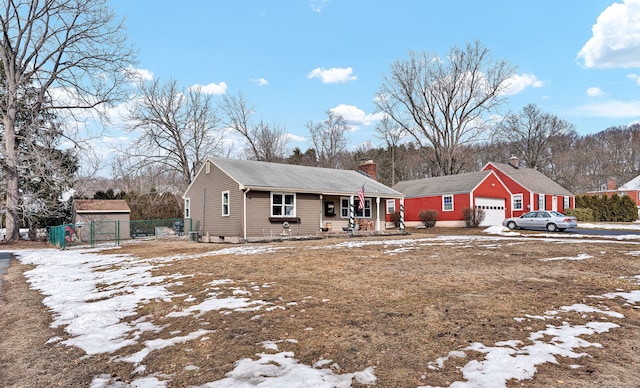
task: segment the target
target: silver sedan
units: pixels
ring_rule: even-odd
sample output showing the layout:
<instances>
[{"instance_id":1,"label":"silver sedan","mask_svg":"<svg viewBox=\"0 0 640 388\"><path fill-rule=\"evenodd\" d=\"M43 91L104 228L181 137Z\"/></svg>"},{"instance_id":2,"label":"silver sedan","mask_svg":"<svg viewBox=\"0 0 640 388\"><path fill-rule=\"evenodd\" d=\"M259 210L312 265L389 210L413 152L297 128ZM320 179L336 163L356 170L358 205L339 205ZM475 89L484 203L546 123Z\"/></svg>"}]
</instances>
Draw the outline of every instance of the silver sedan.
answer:
<instances>
[{"instance_id":1,"label":"silver sedan","mask_svg":"<svg viewBox=\"0 0 640 388\"><path fill-rule=\"evenodd\" d=\"M577 227L577 219L574 217L565 215L556 211L534 211L523 214L519 217L514 217L505 219L502 224L510 229L545 229L551 232L560 231L564 231L565 229Z\"/></svg>"}]
</instances>

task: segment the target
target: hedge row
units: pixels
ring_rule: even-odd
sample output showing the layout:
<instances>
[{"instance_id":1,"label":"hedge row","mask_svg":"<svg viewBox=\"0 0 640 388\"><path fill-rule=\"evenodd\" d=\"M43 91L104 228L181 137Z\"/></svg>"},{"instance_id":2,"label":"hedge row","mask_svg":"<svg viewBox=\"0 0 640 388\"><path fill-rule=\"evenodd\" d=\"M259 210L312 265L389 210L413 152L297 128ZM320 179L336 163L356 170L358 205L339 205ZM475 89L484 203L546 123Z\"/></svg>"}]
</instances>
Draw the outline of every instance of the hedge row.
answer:
<instances>
[{"instance_id":1,"label":"hedge row","mask_svg":"<svg viewBox=\"0 0 640 388\"><path fill-rule=\"evenodd\" d=\"M627 195L620 196L614 195L610 197L605 195L601 197L597 195L585 195L576 195L576 209L567 212L568 215L572 215L577 217L579 221L586 222L632 222L638 220L638 210L635 201Z\"/></svg>"}]
</instances>

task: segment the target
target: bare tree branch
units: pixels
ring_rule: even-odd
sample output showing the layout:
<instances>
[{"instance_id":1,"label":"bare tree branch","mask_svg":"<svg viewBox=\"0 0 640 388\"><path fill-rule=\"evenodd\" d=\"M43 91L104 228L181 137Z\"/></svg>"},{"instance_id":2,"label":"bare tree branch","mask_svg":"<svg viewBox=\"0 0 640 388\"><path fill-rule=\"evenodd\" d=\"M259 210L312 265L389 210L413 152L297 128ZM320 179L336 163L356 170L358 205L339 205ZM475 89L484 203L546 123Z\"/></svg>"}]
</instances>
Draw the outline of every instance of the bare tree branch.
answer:
<instances>
[{"instance_id":1,"label":"bare tree branch","mask_svg":"<svg viewBox=\"0 0 640 388\"><path fill-rule=\"evenodd\" d=\"M389 118L408 132L422 149L433 149L433 162L437 170L437 175L445 175L457 173L462 168L458 154L460 146L478 139L487 128L486 122L487 116L498 108L503 101L502 93L506 87L505 81L514 74L514 69L503 61L494 61L490 58L488 49L476 41L475 45L467 44L466 49L452 48L446 61L439 57L428 53L417 54L412 52L408 60L395 62L391 67L390 74L384 78L376 103L378 110L387 114Z\"/></svg>"},{"instance_id":2,"label":"bare tree branch","mask_svg":"<svg viewBox=\"0 0 640 388\"><path fill-rule=\"evenodd\" d=\"M153 165L159 165L168 170L178 173L185 188L191 182L207 156L221 156L224 152L224 142L225 130L222 128L210 95L205 94L198 88L182 91L175 80L163 84L156 80L141 84L141 96L131 109L127 117L131 124L128 131L140 134L129 149L121 150L128 160L130 169L146 168Z\"/></svg>"},{"instance_id":3,"label":"bare tree branch","mask_svg":"<svg viewBox=\"0 0 640 388\"><path fill-rule=\"evenodd\" d=\"M346 134L349 127L346 121L342 116L331 111L327 111L327 118L321 122L317 122L309 121L306 125L310 133L312 145L315 148L318 161L320 167L333 168L340 168L340 155L345 152L347 143Z\"/></svg>"},{"instance_id":4,"label":"bare tree branch","mask_svg":"<svg viewBox=\"0 0 640 388\"><path fill-rule=\"evenodd\" d=\"M252 107L241 92L237 96L227 95L223 95L223 100L220 106L225 114L227 126L242 136L246 142L246 153L248 158L261 161L279 161L284 159L287 151L288 139L286 132L286 128L276 123L270 125L261 120L256 124L254 124L251 117L255 112L253 106Z\"/></svg>"},{"instance_id":5,"label":"bare tree branch","mask_svg":"<svg viewBox=\"0 0 640 388\"><path fill-rule=\"evenodd\" d=\"M43 110L91 109L126 97L124 87L128 81L129 70L133 64L134 52L127 43L122 22L117 21L106 0L9 0L3 2L0 11L0 24L2 31L0 42L0 61L6 80L0 105L5 144L3 155L5 162L4 169L6 184L7 238L11 240L19 238L18 204L20 199L19 170L20 151L16 139L21 130L18 126L20 115L27 113L32 117L38 117ZM34 88L36 98L27 101L22 98L25 91ZM66 91L69 98L61 99L56 91Z\"/></svg>"},{"instance_id":6,"label":"bare tree branch","mask_svg":"<svg viewBox=\"0 0 640 388\"><path fill-rule=\"evenodd\" d=\"M556 137L567 134L575 130L574 125L554 115L544 113L534 104L529 104L522 108L521 114L513 114L506 117L498 128L497 135L500 139L509 142L516 148L518 154L525 162L527 167L531 168L535 168L549 161L551 156L549 146L550 141Z\"/></svg>"}]
</instances>

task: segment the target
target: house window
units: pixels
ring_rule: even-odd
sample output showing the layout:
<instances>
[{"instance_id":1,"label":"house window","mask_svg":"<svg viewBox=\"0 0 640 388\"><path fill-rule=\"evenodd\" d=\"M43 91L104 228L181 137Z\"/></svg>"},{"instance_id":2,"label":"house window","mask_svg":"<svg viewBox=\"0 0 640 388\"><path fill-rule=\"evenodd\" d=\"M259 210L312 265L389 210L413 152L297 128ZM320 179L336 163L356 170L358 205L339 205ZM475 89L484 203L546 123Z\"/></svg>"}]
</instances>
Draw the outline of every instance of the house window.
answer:
<instances>
[{"instance_id":1,"label":"house window","mask_svg":"<svg viewBox=\"0 0 640 388\"><path fill-rule=\"evenodd\" d=\"M276 217L296 217L295 204L295 194L285 193L271 193L271 216Z\"/></svg>"},{"instance_id":2,"label":"house window","mask_svg":"<svg viewBox=\"0 0 640 388\"><path fill-rule=\"evenodd\" d=\"M223 191L221 194L221 198L222 216L229 216L230 214L229 193L229 191Z\"/></svg>"},{"instance_id":3,"label":"house window","mask_svg":"<svg viewBox=\"0 0 640 388\"><path fill-rule=\"evenodd\" d=\"M210 168L211 164L209 162L205 162L205 173L208 174L210 173Z\"/></svg>"},{"instance_id":4,"label":"house window","mask_svg":"<svg viewBox=\"0 0 640 388\"><path fill-rule=\"evenodd\" d=\"M453 201L453 195L444 195L442 198L442 210L445 211L452 211L454 210Z\"/></svg>"},{"instance_id":5,"label":"house window","mask_svg":"<svg viewBox=\"0 0 640 388\"><path fill-rule=\"evenodd\" d=\"M563 199L563 209L569 209L570 207L570 198L569 196L565 196Z\"/></svg>"},{"instance_id":6,"label":"house window","mask_svg":"<svg viewBox=\"0 0 640 388\"><path fill-rule=\"evenodd\" d=\"M523 195L521 194L514 194L512 198L512 206L513 210L522 210L523 208Z\"/></svg>"},{"instance_id":7,"label":"house window","mask_svg":"<svg viewBox=\"0 0 640 388\"><path fill-rule=\"evenodd\" d=\"M539 194L538 197L538 210L545 210L545 195L541 194Z\"/></svg>"},{"instance_id":8,"label":"house window","mask_svg":"<svg viewBox=\"0 0 640 388\"><path fill-rule=\"evenodd\" d=\"M341 218L349 218L349 199L347 198L341 198Z\"/></svg>"},{"instance_id":9,"label":"house window","mask_svg":"<svg viewBox=\"0 0 640 388\"><path fill-rule=\"evenodd\" d=\"M364 208L360 210L359 206L360 202L358 198L354 198L354 209L356 218L371 218L372 211L371 210L371 206L372 202L370 198L365 198L364 203ZM343 197L341 200L341 218L349 218L349 198Z\"/></svg>"},{"instance_id":10,"label":"house window","mask_svg":"<svg viewBox=\"0 0 640 388\"><path fill-rule=\"evenodd\" d=\"M396 212L396 201L391 199L386 201L387 214L395 214Z\"/></svg>"},{"instance_id":11,"label":"house window","mask_svg":"<svg viewBox=\"0 0 640 388\"><path fill-rule=\"evenodd\" d=\"M184 203L184 217L186 218L190 218L190 198L185 198Z\"/></svg>"}]
</instances>

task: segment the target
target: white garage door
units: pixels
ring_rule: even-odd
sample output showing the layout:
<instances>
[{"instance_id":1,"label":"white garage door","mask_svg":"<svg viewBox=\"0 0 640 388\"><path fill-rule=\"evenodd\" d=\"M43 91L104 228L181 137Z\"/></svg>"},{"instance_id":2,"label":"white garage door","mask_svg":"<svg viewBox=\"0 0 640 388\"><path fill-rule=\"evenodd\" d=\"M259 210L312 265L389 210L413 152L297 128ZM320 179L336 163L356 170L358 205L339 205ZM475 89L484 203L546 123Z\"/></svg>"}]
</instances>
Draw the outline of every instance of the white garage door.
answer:
<instances>
[{"instance_id":1,"label":"white garage door","mask_svg":"<svg viewBox=\"0 0 640 388\"><path fill-rule=\"evenodd\" d=\"M483 198L479 197L475 199L476 207L485 210L485 217L484 221L479 226L489 226L500 225L505 218L505 199L495 198Z\"/></svg>"}]
</instances>

